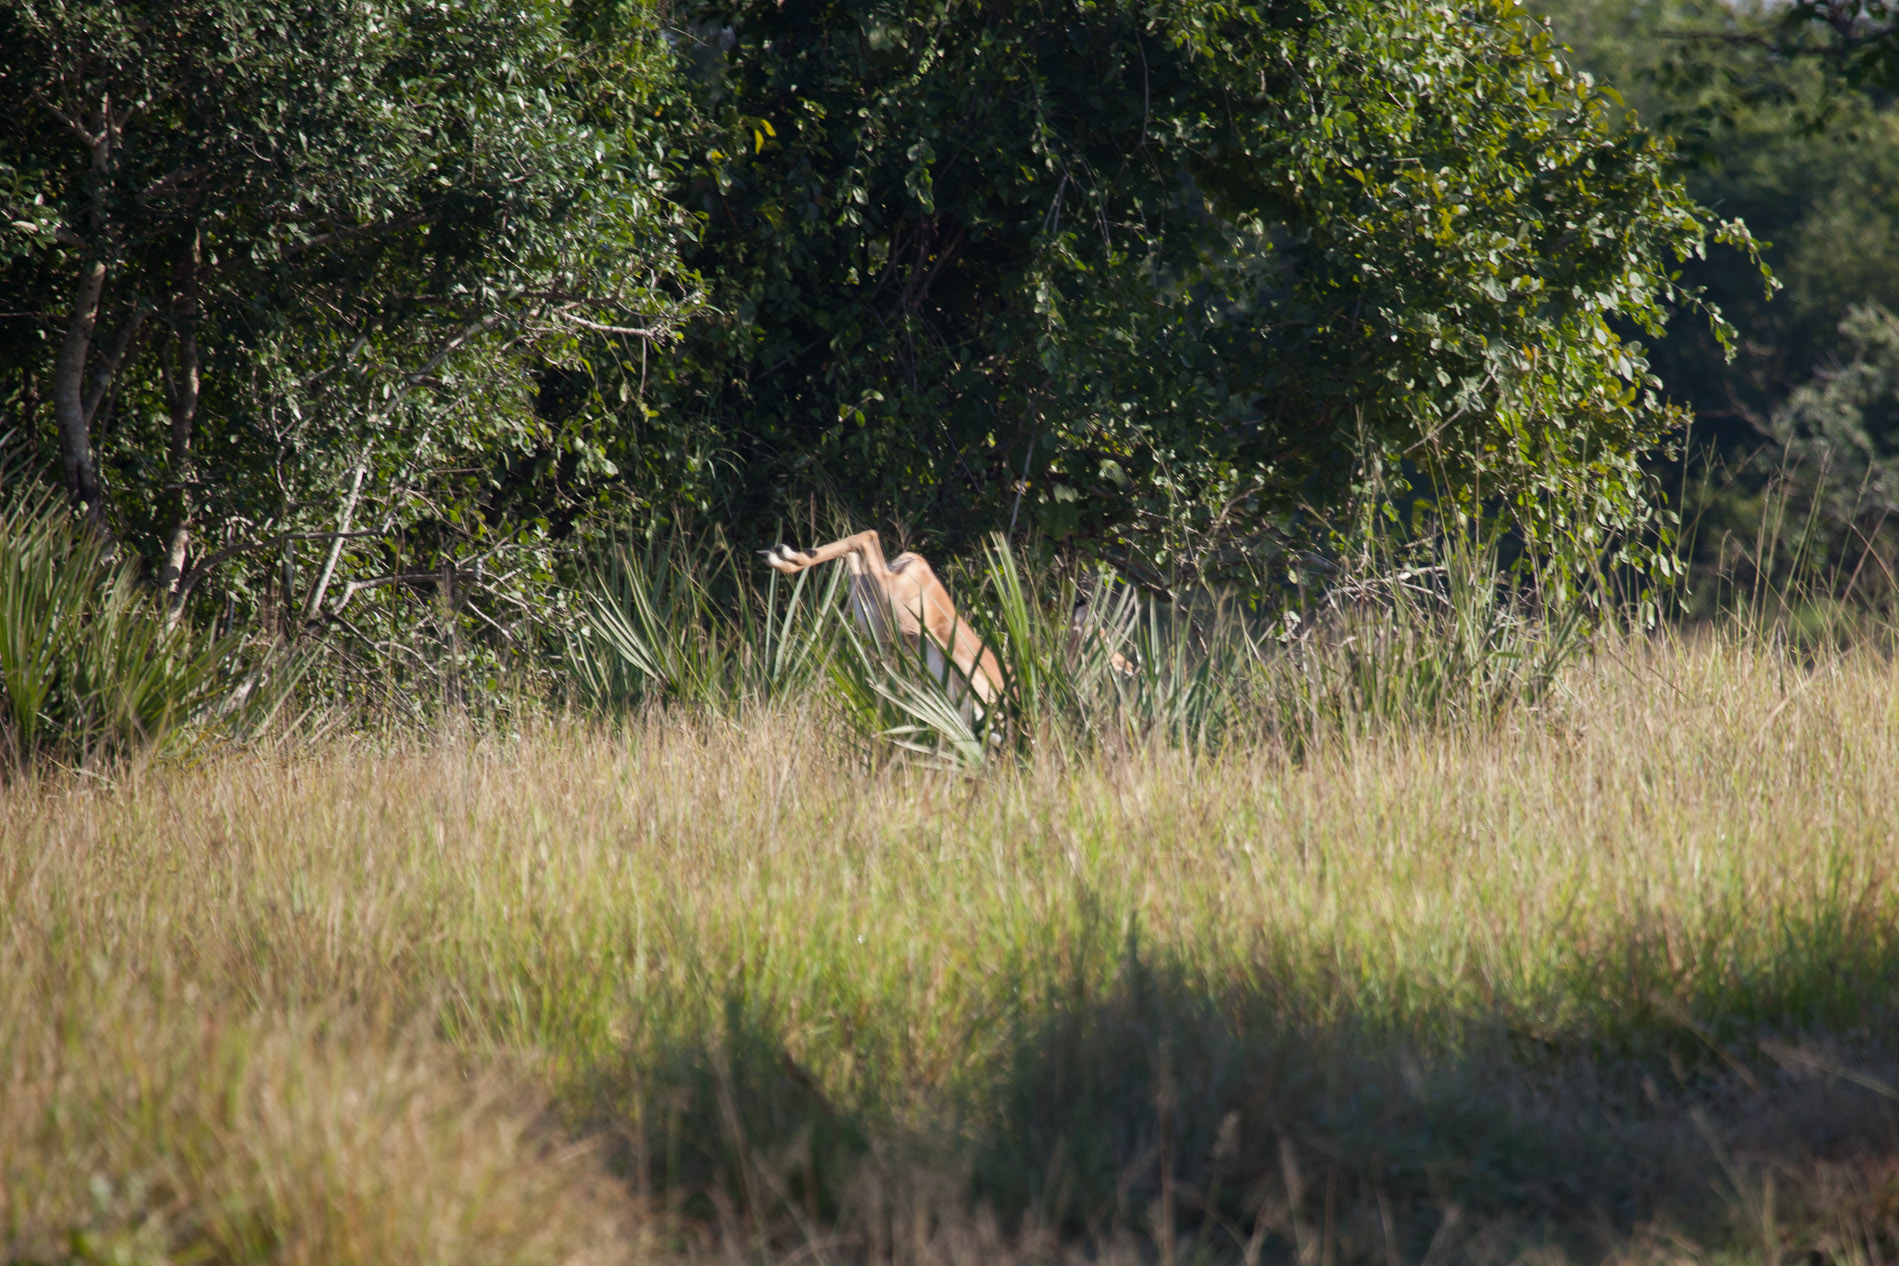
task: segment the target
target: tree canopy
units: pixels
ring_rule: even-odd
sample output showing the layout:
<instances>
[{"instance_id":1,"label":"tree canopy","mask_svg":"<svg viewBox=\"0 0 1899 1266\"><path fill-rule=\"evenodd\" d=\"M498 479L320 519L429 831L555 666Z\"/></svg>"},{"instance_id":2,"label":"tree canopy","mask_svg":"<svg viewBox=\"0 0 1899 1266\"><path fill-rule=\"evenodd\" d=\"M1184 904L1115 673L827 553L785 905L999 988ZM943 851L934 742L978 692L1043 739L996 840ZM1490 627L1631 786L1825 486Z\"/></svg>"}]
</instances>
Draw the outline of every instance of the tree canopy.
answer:
<instances>
[{"instance_id":1,"label":"tree canopy","mask_svg":"<svg viewBox=\"0 0 1899 1266\"><path fill-rule=\"evenodd\" d=\"M483 516L523 460L549 451L598 463L598 444L553 430L536 414L537 372L609 326L664 331L679 306L668 289L676 215L665 201L645 98L665 69L656 39L585 50L567 38L560 5L357 2L315 5L251 0L23 1L0 8L0 197L6 204L3 361L30 439L54 451L70 498L149 561L163 588L181 594L234 558L285 568L281 599L312 619L339 585L338 564L360 585L518 536L538 510L534 500Z\"/></svg>"},{"instance_id":2,"label":"tree canopy","mask_svg":"<svg viewBox=\"0 0 1899 1266\"><path fill-rule=\"evenodd\" d=\"M1647 504L1637 459L1676 425L1628 332L1656 334L1671 312L1700 305L1673 274L1713 233L1746 244L1742 230L1711 224L1670 175L1665 144L1623 121L1604 92L1565 66L1551 37L1509 3L1465 6L1335 0L1257 5L1104 3L1011 6L919 0L759 3L676 6L704 135L681 195L704 226L690 259L709 284L710 309L665 364L657 393L670 411L696 411L719 443L721 486L707 490L737 518L794 513L816 493L894 518L973 531L1018 526L1177 553L1219 527L1237 545L1306 539L1371 471L1425 464L1451 494L1508 499L1527 521L1626 522Z\"/></svg>"},{"instance_id":3,"label":"tree canopy","mask_svg":"<svg viewBox=\"0 0 1899 1266\"><path fill-rule=\"evenodd\" d=\"M1890 74L1899 56L1883 6L1735 6L1713 0L1588 0L1550 5L1555 26L1582 65L1616 83L1643 120L1678 139L1678 170L1695 199L1745 218L1781 285L1774 294L1721 257L1689 262L1684 279L1705 287L1738 329L1734 358L1688 322L1655 348L1654 367L1670 395L1694 410L1692 451L1666 482L1687 492L1684 511L1695 525L1688 555L1704 581L1739 570L1738 580L1784 587L1793 575L1877 600L1896 591L1889 563L1899 539L1885 454L1899 446L1899 419L1873 390L1896 356L1887 314L1899 310L1899 242L1892 190L1899 186L1899 115L1890 96ZM1714 599L1715 585L1697 582L1697 604Z\"/></svg>"},{"instance_id":4,"label":"tree canopy","mask_svg":"<svg viewBox=\"0 0 1899 1266\"><path fill-rule=\"evenodd\" d=\"M1598 547L1654 509L1642 460L1681 420L1657 391L1643 342L1684 313L1725 339L1725 326L1677 270L1715 240L1752 244L1695 204L1671 171L1669 153L1509 0L1453 5L1405 0L1063 0L691 0L646 4L9 0L0 10L0 199L6 206L0 381L44 469L181 599L204 585L323 624L366 589L494 589L496 575L546 574L548 539L602 516L757 537L830 508L952 545L994 528L1204 571L1325 543L1347 510L1420 484L1461 511L1506 513L1528 538Z\"/></svg>"}]
</instances>

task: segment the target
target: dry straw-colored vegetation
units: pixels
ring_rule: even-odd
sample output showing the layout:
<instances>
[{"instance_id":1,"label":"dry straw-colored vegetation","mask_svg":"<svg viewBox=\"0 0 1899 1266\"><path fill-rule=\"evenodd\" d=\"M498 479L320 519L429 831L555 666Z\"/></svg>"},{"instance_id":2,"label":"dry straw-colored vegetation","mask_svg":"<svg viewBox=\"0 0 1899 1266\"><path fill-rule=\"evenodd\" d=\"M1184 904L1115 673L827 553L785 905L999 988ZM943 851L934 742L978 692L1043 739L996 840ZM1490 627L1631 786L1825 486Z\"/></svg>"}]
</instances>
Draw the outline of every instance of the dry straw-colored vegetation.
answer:
<instances>
[{"instance_id":1,"label":"dry straw-colored vegetation","mask_svg":"<svg viewBox=\"0 0 1899 1266\"><path fill-rule=\"evenodd\" d=\"M1333 740L1295 753L1261 742L1196 756L1170 746L945 774L897 762L875 767L815 695L739 722L660 708L619 728L548 722L521 732L288 747L94 778L14 780L0 807L0 1258L19 1262L984 1261L1062 1258L1406 1263L1512 1259L1889 1260L1899 1249L1899 1049L1891 1040L1899 946L1899 673L1874 650L1798 655L1755 636L1601 643L1538 704L1494 721Z\"/></svg>"}]
</instances>

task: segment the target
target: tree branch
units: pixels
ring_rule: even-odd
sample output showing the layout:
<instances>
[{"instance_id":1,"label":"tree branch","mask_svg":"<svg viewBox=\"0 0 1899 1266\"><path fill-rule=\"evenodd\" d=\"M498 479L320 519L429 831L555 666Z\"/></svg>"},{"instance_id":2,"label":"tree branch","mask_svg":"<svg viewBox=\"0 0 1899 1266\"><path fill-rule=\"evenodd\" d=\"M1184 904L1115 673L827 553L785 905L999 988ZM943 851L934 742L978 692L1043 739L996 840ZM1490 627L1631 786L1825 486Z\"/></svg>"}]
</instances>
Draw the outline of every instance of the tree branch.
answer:
<instances>
[{"instance_id":1,"label":"tree branch","mask_svg":"<svg viewBox=\"0 0 1899 1266\"><path fill-rule=\"evenodd\" d=\"M136 196L137 201L144 204L174 186L186 183L204 172L205 164L197 164L176 169L150 184Z\"/></svg>"},{"instance_id":2,"label":"tree branch","mask_svg":"<svg viewBox=\"0 0 1899 1266\"><path fill-rule=\"evenodd\" d=\"M332 544L318 580L305 604L302 619L307 624L315 618L332 579L359 499L373 444L373 439L365 447L355 466L350 489L339 517L337 532L332 537ZM387 408L391 409L415 386L427 380L435 368L472 338L500 323L507 314L498 311L465 327L441 346L421 367L405 376L389 400Z\"/></svg>"},{"instance_id":3,"label":"tree branch","mask_svg":"<svg viewBox=\"0 0 1899 1266\"><path fill-rule=\"evenodd\" d=\"M437 217L431 214L418 213L413 215L399 218L380 223L352 226L314 237L285 248L282 256L286 259L333 244L367 236L386 231L398 231L434 222Z\"/></svg>"},{"instance_id":4,"label":"tree branch","mask_svg":"<svg viewBox=\"0 0 1899 1266\"><path fill-rule=\"evenodd\" d=\"M420 572L392 573L366 580L353 580L346 582L338 602L328 615L337 615L346 607L357 592L397 584L416 582L439 582L444 574L441 569ZM451 569L451 573L458 582L462 573Z\"/></svg>"},{"instance_id":5,"label":"tree branch","mask_svg":"<svg viewBox=\"0 0 1899 1266\"><path fill-rule=\"evenodd\" d=\"M82 141L90 149L97 147L106 139L108 132L96 136L85 128L78 120L69 115L57 105L42 95L35 93L52 114Z\"/></svg>"},{"instance_id":6,"label":"tree branch","mask_svg":"<svg viewBox=\"0 0 1899 1266\"><path fill-rule=\"evenodd\" d=\"M350 526L360 495L373 443L367 443L354 468L350 489L339 516L338 529L332 536L330 548L317 582L313 588L303 610L302 621L307 625L319 610L341 554L344 540L349 538Z\"/></svg>"},{"instance_id":7,"label":"tree branch","mask_svg":"<svg viewBox=\"0 0 1899 1266\"><path fill-rule=\"evenodd\" d=\"M152 310L151 304L138 303L120 326L94 376L92 386L86 391L83 403L83 411L86 424L90 426L104 400L123 358Z\"/></svg>"},{"instance_id":8,"label":"tree branch","mask_svg":"<svg viewBox=\"0 0 1899 1266\"><path fill-rule=\"evenodd\" d=\"M650 339L665 338L666 331L660 329L627 327L599 323L569 314L562 314L559 319L565 322L595 332L633 336Z\"/></svg>"}]
</instances>

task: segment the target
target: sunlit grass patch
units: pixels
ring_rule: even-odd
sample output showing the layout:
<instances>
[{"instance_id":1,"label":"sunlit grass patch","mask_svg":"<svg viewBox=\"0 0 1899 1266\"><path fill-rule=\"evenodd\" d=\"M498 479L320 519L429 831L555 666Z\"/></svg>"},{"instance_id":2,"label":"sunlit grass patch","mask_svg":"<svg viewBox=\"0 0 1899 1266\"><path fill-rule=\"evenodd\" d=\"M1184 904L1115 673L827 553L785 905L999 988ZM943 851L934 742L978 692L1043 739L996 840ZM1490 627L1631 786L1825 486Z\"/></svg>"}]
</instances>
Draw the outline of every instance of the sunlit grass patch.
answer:
<instances>
[{"instance_id":1,"label":"sunlit grass patch","mask_svg":"<svg viewBox=\"0 0 1899 1266\"><path fill-rule=\"evenodd\" d=\"M53 939L40 955L14 941L5 957L8 980L0 1006L0 1252L8 1261L379 1263L604 1263L634 1260L639 1243L635 1203L601 1164L601 1147L564 1138L553 1126L544 1092L501 1070L478 1067L440 1041L358 1014L341 995L307 1007L249 1009L229 990L204 988L203 964L140 958L157 946L137 934L100 941L101 926L65 928L86 945Z\"/></svg>"},{"instance_id":2,"label":"sunlit grass patch","mask_svg":"<svg viewBox=\"0 0 1899 1266\"><path fill-rule=\"evenodd\" d=\"M514 1231L479 1234L524 1261L609 1251L935 1262L1119 1251L1144 1259L1371 1261L1616 1254L1759 1259L1845 1241L1899 1245L1879 1193L1899 1148L1889 1121L1899 819L1899 683L1884 657L1854 652L1806 662L1763 643L1715 635L1680 642L1606 641L1555 679L1542 704L1484 724L1340 730L1297 751L1269 742L1204 751L1159 740L1084 756L1033 749L974 778L869 762L833 710L794 696L734 720L672 707L609 728L550 721L517 736L354 745L131 775L114 787L17 787L0 800L0 1043L31 1129L0 1131L16 1257L98 1223L153 1237L211 1224L218 1191L297 1243L335 1244L330 1209L387 1247L425 1203L457 1245L488 1215ZM168 1137L198 1140L152 1217L95 1212L165 1169ZM231 1260L282 1260L254 1245Z\"/></svg>"}]
</instances>

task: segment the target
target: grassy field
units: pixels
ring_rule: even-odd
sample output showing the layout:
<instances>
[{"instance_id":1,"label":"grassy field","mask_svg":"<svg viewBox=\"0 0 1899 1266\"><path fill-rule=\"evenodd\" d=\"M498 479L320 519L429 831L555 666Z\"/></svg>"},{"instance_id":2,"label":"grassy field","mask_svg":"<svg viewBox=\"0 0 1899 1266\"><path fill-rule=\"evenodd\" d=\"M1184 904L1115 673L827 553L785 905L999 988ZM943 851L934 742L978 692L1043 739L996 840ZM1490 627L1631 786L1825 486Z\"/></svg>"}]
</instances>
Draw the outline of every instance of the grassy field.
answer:
<instances>
[{"instance_id":1,"label":"grassy field","mask_svg":"<svg viewBox=\"0 0 1899 1266\"><path fill-rule=\"evenodd\" d=\"M950 774L866 760L816 698L734 721L659 712L617 730L549 722L512 734L341 741L0 790L0 1258L15 1262L1270 1261L1425 1266L1468 1260L1891 1261L1899 1252L1899 888L1899 672L1875 653L1799 657L1751 639L1714 636L1601 646L1540 703L1491 723L1194 758L1175 749Z\"/></svg>"}]
</instances>

